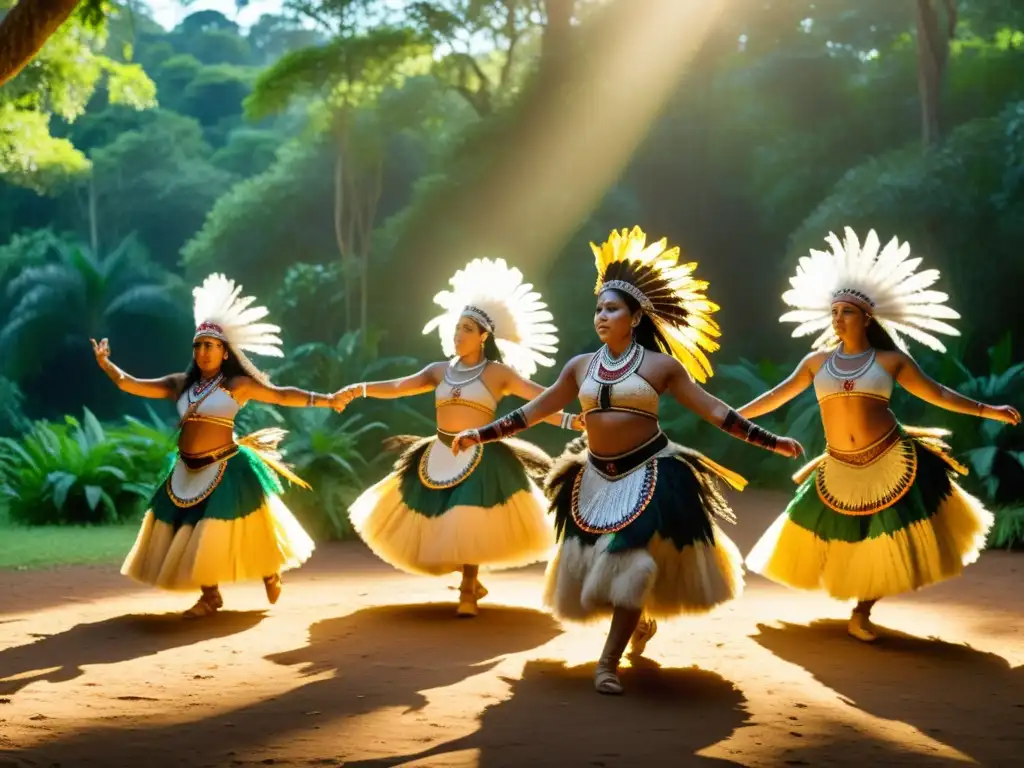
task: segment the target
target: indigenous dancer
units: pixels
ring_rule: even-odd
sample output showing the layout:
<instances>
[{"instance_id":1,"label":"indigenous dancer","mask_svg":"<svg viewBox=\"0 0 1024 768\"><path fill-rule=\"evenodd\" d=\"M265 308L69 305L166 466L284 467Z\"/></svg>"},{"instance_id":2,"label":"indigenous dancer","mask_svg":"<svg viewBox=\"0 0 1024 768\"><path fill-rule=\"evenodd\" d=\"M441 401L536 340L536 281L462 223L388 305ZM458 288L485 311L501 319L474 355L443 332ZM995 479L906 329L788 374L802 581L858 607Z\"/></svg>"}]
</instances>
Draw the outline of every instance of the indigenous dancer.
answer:
<instances>
[{"instance_id":1,"label":"indigenous dancer","mask_svg":"<svg viewBox=\"0 0 1024 768\"><path fill-rule=\"evenodd\" d=\"M947 410L1018 425L1021 415L1010 406L990 406L969 399L927 377L907 351L902 334L941 352L945 347L932 333L959 334L945 322L960 316L946 305L946 294L929 289L940 276L935 268L916 273L920 258L910 259L910 246L893 238L882 250L876 232L870 231L863 245L848 227L844 243L830 233L831 253L814 250L801 260L783 301L794 308L779 320L798 323L793 337L823 331L813 344L813 350L786 380L739 410L750 419L775 410L813 385L819 404L827 442L827 451L793 476L799 487L793 500L747 557L747 567L775 581L799 589L823 589L833 598L858 601L847 626L852 637L869 642L877 638L869 614L879 598L910 591L955 576L978 557L993 516L955 483L954 473L966 474L966 469L952 458L942 438L949 432L901 426L889 408L894 381L922 400Z\"/></svg>"},{"instance_id":2,"label":"indigenous dancer","mask_svg":"<svg viewBox=\"0 0 1024 768\"><path fill-rule=\"evenodd\" d=\"M392 473L362 494L350 508L350 519L362 539L382 560L408 573L431 575L462 572L457 616L477 616L477 602L488 593L478 580L478 567L510 568L546 559L554 542L543 493L530 476L540 479L550 469L551 459L538 448L518 440L508 440L485 449L480 446L454 459L448 448L456 432L492 420L500 400L508 394L530 400L544 389L526 378L536 372L538 364L552 366L557 340L551 314L518 269L509 268L503 260L476 259L450 279L452 290L439 292L434 301L446 310L427 324L424 333L437 329L448 361L434 363L406 378L349 385L335 394L340 409L359 396L389 400L434 391L437 422L437 436L422 438L403 436L388 441L390 446L404 449ZM583 425L570 414L559 413L547 421L567 429Z\"/></svg>"},{"instance_id":3,"label":"indigenous dancer","mask_svg":"<svg viewBox=\"0 0 1024 768\"><path fill-rule=\"evenodd\" d=\"M616 667L629 641L638 655L657 629L654 617L706 612L740 594L743 584L741 554L713 520L713 514L732 520L731 512L717 486L719 478L740 490L746 481L696 452L669 441L658 423L659 396L665 391L703 418L737 438L794 458L802 449L795 441L776 436L750 423L699 386L712 371L705 352L717 349L718 326L710 316L718 308L703 295L708 283L691 278L695 264L678 264L679 248L666 249L665 239L647 246L643 230L614 232L601 247L593 246L598 274L594 325L603 346L597 353L577 356L566 365L556 383L529 404L484 427L462 431L451 444L454 453L510 437L580 397L587 435L569 446L548 477L547 489L555 516L560 549L547 568L544 600L561 619L584 621L611 613L611 627L595 673L594 684L600 693L622 693Z\"/></svg>"},{"instance_id":4,"label":"indigenous dancer","mask_svg":"<svg viewBox=\"0 0 1024 768\"><path fill-rule=\"evenodd\" d=\"M251 306L253 297L240 297L241 287L219 274L212 274L193 292L196 329L193 342L193 359L185 372L147 380L137 379L111 363L108 340L92 341L98 364L122 391L145 398L175 400L180 418L177 450L169 457L166 478L153 497L135 543L120 572L140 582L169 590L201 590L199 601L182 615L188 619L212 615L224 605L218 584L262 578L269 602L276 603L282 589L281 572L302 564L311 554L315 545L280 499L282 488L277 475L308 488L282 461L276 447L287 432L268 428L237 439L233 432L234 418L245 402L252 400L283 406L333 406L332 396L273 385L247 358L244 352L281 357L279 327L259 322L268 313L265 308Z\"/></svg>"}]
</instances>

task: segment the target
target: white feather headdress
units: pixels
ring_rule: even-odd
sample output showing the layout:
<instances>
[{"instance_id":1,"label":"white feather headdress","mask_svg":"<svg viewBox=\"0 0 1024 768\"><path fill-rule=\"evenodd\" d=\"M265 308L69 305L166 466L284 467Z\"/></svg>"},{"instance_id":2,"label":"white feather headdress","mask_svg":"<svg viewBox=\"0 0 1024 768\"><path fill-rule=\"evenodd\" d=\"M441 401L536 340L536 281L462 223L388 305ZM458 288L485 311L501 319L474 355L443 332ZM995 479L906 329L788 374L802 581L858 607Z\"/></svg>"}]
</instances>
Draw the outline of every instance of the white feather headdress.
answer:
<instances>
[{"instance_id":1,"label":"white feather headdress","mask_svg":"<svg viewBox=\"0 0 1024 768\"><path fill-rule=\"evenodd\" d=\"M273 357L283 357L282 342L278 335L281 329L275 325L259 322L268 315L269 311L266 307L252 305L256 297L240 297L242 287L222 274L210 274L200 286L193 289L194 307L194 317L196 326L195 339L201 336L216 338L230 345L236 354L241 355L246 352Z\"/></svg>"},{"instance_id":2,"label":"white feather headdress","mask_svg":"<svg viewBox=\"0 0 1024 768\"><path fill-rule=\"evenodd\" d=\"M504 260L475 259L449 279L451 290L440 291L433 300L446 311L430 320L423 329L424 335L437 329L444 354L450 357L455 354L453 333L460 316L470 316L492 334L506 364L526 377L533 376L539 365L552 366L555 361L548 356L557 352L557 329L553 323L553 316L531 284L523 282L523 276L519 269L509 267Z\"/></svg>"},{"instance_id":3,"label":"white feather headdress","mask_svg":"<svg viewBox=\"0 0 1024 768\"><path fill-rule=\"evenodd\" d=\"M838 340L832 327L831 308L836 301L856 304L876 321L902 350L906 351L905 335L937 351L945 351L945 346L933 333L959 336L959 330L943 321L957 319L961 316L945 304L948 294L929 289L940 277L938 269L917 270L923 259L910 257L910 246L894 237L880 251L880 241L875 231L871 229L862 245L853 229L846 227L843 242L833 232L826 238L832 252L811 249L810 255L801 258L795 275L789 280L792 288L783 294L783 301L795 309L780 316L780 322L794 322L799 324L791 336L799 337L822 331L812 345L813 349L825 349L837 344Z\"/></svg>"}]
</instances>

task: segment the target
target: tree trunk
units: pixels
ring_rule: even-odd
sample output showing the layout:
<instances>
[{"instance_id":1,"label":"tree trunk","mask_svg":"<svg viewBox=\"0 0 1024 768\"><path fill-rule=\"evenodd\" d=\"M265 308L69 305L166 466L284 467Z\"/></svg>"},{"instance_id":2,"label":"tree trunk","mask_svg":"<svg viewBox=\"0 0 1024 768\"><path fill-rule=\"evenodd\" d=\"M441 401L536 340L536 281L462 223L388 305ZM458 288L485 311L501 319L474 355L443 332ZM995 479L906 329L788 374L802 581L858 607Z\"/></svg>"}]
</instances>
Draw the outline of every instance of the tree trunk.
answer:
<instances>
[{"instance_id":1,"label":"tree trunk","mask_svg":"<svg viewBox=\"0 0 1024 768\"><path fill-rule=\"evenodd\" d=\"M46 42L77 7L79 0L20 0L7 14L0 23L0 87L18 74L40 50Z\"/></svg>"},{"instance_id":2,"label":"tree trunk","mask_svg":"<svg viewBox=\"0 0 1024 768\"><path fill-rule=\"evenodd\" d=\"M950 39L954 36L957 19L955 0L916 0L917 70L922 125L922 142L925 147L935 146L942 138L941 101L942 84L948 60ZM942 13L936 5L942 3L946 19L941 18Z\"/></svg>"},{"instance_id":3,"label":"tree trunk","mask_svg":"<svg viewBox=\"0 0 1024 768\"><path fill-rule=\"evenodd\" d=\"M341 272L343 283L345 322L344 328L346 333L351 330L351 284L346 256L347 247L344 217L345 196L344 191L345 153L343 131L339 130L336 137L336 151L334 181L334 230L341 266Z\"/></svg>"},{"instance_id":4,"label":"tree trunk","mask_svg":"<svg viewBox=\"0 0 1024 768\"><path fill-rule=\"evenodd\" d=\"M95 167L89 176L89 217L90 239L90 246L94 256L98 256L99 250L96 193L95 174Z\"/></svg>"}]
</instances>

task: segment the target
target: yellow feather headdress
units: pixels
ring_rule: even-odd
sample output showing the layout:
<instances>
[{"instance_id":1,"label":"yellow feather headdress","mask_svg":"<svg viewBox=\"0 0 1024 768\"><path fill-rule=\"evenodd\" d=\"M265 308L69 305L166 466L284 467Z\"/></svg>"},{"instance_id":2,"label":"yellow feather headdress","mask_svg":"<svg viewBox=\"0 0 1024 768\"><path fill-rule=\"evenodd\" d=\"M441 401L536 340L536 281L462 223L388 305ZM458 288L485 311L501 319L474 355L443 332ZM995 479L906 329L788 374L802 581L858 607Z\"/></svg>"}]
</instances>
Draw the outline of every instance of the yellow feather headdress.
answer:
<instances>
[{"instance_id":1,"label":"yellow feather headdress","mask_svg":"<svg viewBox=\"0 0 1024 768\"><path fill-rule=\"evenodd\" d=\"M639 227L612 232L607 241L600 246L591 243L598 273L595 296L607 289L621 290L635 298L653 322L661 337L658 341L663 352L679 360L698 381L704 382L714 373L706 353L718 350L721 346L712 338L721 336L718 323L710 316L720 308L706 297L707 281L692 278L697 263L679 263L680 251L678 247L667 248L667 238L647 245L647 235Z\"/></svg>"}]
</instances>

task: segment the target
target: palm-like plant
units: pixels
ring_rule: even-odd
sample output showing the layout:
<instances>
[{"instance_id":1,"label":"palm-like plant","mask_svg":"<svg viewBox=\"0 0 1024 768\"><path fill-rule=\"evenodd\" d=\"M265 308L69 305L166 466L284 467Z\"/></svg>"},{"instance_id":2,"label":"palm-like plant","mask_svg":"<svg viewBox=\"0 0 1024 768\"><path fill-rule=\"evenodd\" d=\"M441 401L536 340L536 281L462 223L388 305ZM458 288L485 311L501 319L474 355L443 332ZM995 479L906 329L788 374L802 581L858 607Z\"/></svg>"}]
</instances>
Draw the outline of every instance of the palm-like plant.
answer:
<instances>
[{"instance_id":1,"label":"palm-like plant","mask_svg":"<svg viewBox=\"0 0 1024 768\"><path fill-rule=\"evenodd\" d=\"M269 423L288 429L289 435L281 447L285 460L294 466L296 473L312 487L312 492L302 489L286 490L288 503L314 533L326 533L338 539L350 538L352 530L346 512L349 505L369 482L372 461L365 458L362 445L369 434L387 428L382 422L367 422L362 415L343 416L326 409L278 409L262 404L253 404L244 411L245 419L238 422L240 432L246 432L257 423L263 425Z\"/></svg>"},{"instance_id":2,"label":"palm-like plant","mask_svg":"<svg viewBox=\"0 0 1024 768\"><path fill-rule=\"evenodd\" d=\"M373 329L365 332L361 331L346 333L333 345L317 342L301 345L293 350L288 361L274 371L275 378L298 384L317 391L335 391L350 383L395 377L411 372L419 363L415 358L407 356L380 357L379 350L385 332ZM432 432L435 422L401 401L371 401L358 404L359 412L374 420L381 421L391 427L397 427L399 422Z\"/></svg>"},{"instance_id":3,"label":"palm-like plant","mask_svg":"<svg viewBox=\"0 0 1024 768\"><path fill-rule=\"evenodd\" d=\"M0 494L6 498L10 517L13 521L31 525L109 523L132 518L138 515L152 494L173 443L172 430L131 420L126 428L105 429L89 410L85 409L82 421L67 415L64 425L38 421L21 439L0 438Z\"/></svg>"},{"instance_id":4,"label":"palm-like plant","mask_svg":"<svg viewBox=\"0 0 1024 768\"><path fill-rule=\"evenodd\" d=\"M744 475L753 483L775 485L789 483L787 467L767 453L749 448L702 420L693 413L667 402L663 422L665 431L676 439L689 444ZM791 366L766 362L757 364L742 358L738 363L718 365L714 395L736 408L768 390L789 374ZM809 456L816 455L823 447L824 440L819 411L812 392L805 392L785 407L755 420L759 425L778 434L795 438L803 445Z\"/></svg>"},{"instance_id":5,"label":"palm-like plant","mask_svg":"<svg viewBox=\"0 0 1024 768\"><path fill-rule=\"evenodd\" d=\"M187 317L187 303L178 279L150 263L143 248L134 236L128 236L110 254L100 255L81 245L58 242L54 244L54 257L46 264L29 267L8 284L6 303L11 309L0 332L0 353L14 370L31 357L39 363L39 349L57 350L54 344L88 347L88 338L112 336L115 328L144 321L165 324L178 323Z\"/></svg>"}]
</instances>

